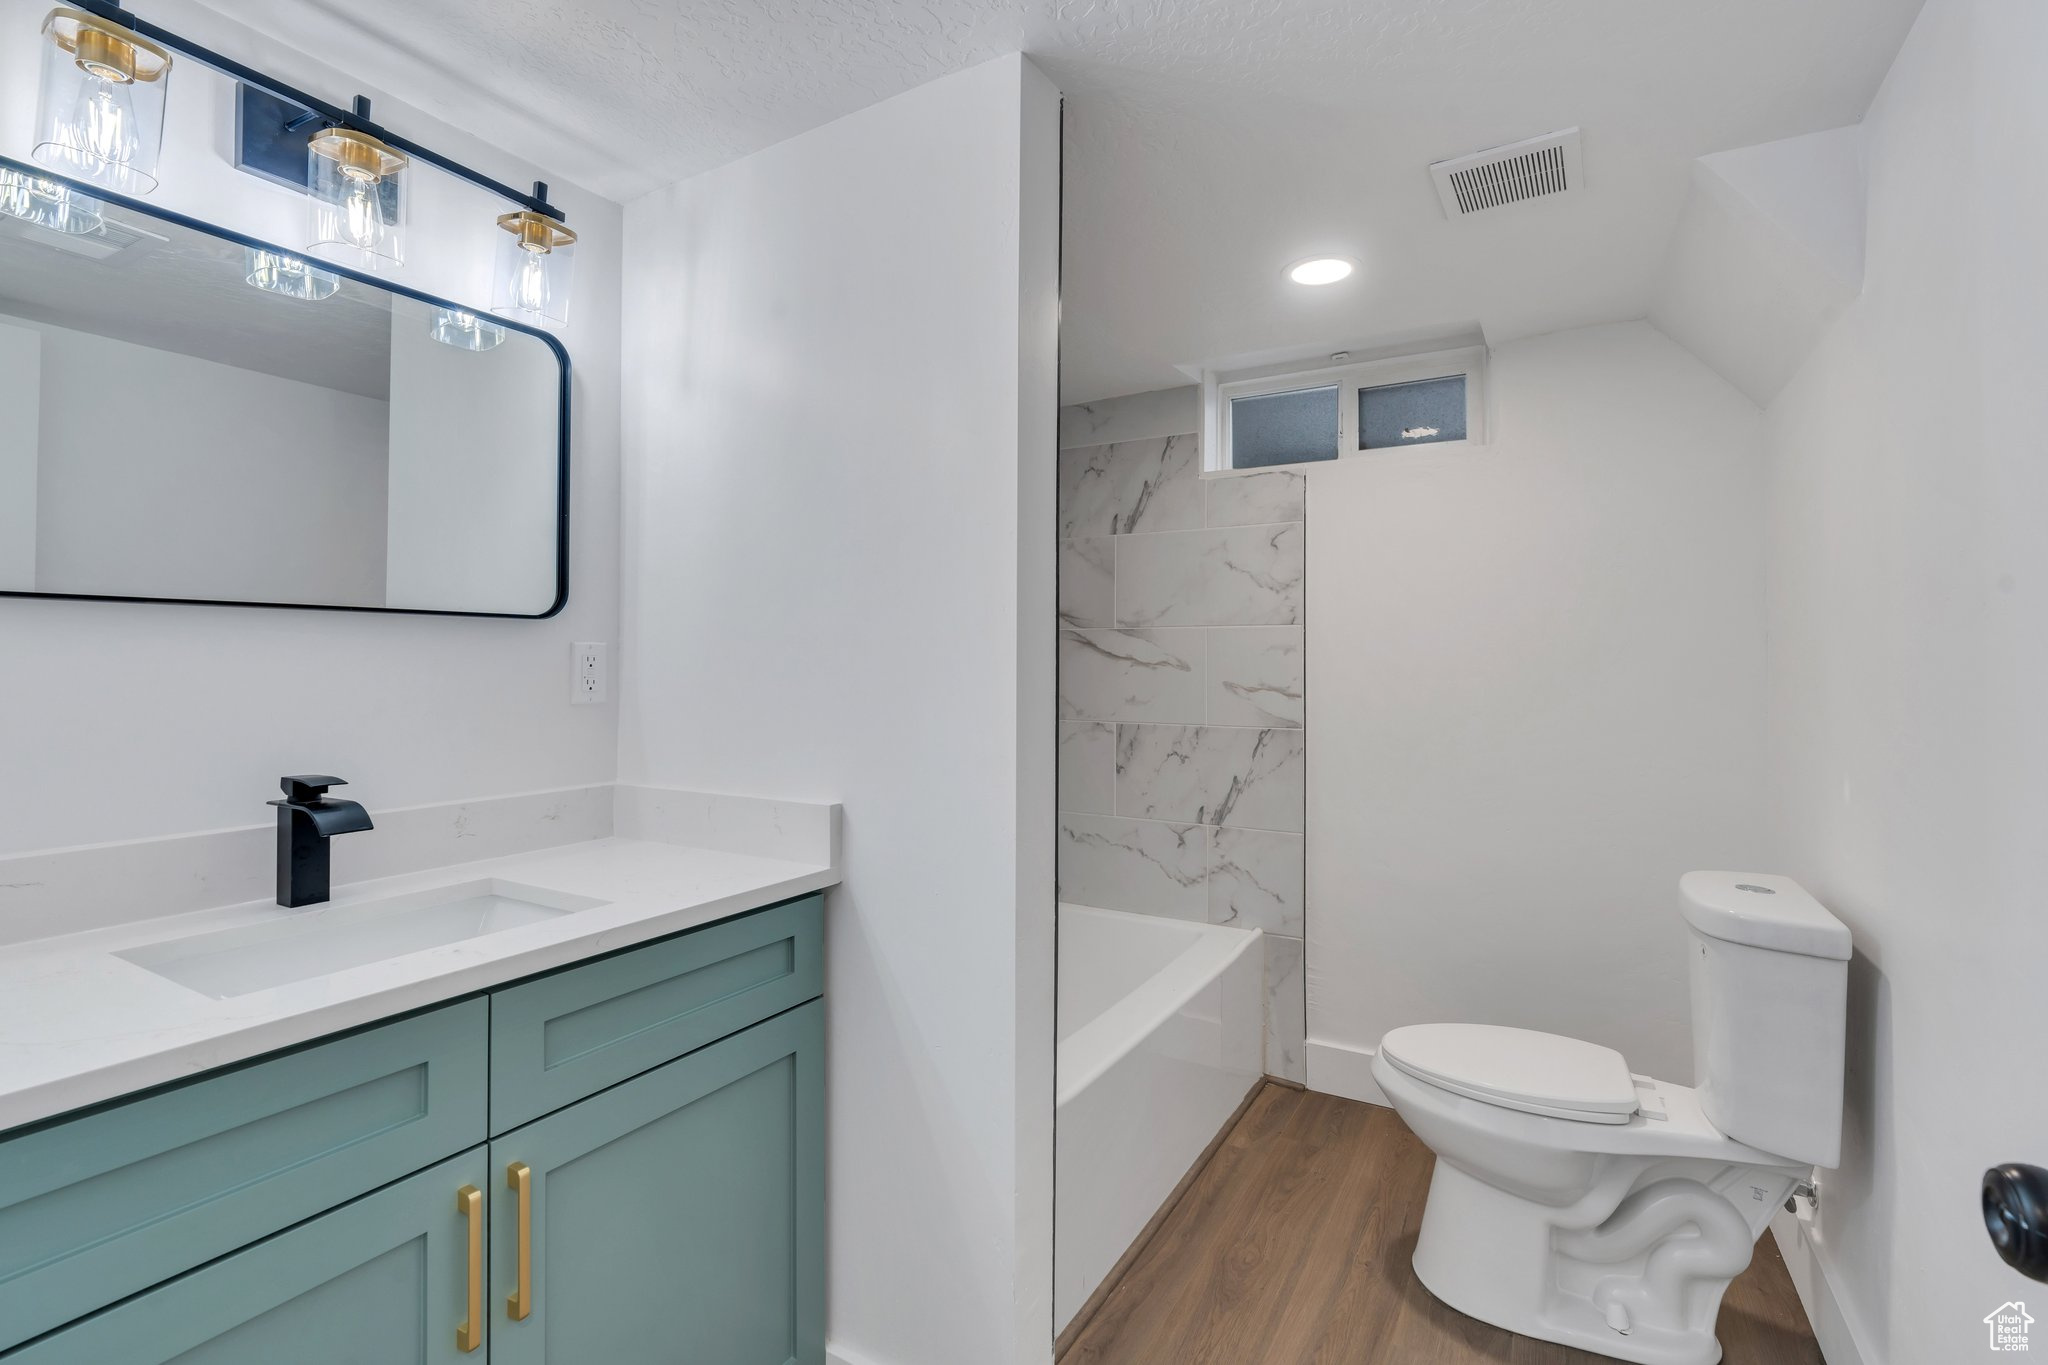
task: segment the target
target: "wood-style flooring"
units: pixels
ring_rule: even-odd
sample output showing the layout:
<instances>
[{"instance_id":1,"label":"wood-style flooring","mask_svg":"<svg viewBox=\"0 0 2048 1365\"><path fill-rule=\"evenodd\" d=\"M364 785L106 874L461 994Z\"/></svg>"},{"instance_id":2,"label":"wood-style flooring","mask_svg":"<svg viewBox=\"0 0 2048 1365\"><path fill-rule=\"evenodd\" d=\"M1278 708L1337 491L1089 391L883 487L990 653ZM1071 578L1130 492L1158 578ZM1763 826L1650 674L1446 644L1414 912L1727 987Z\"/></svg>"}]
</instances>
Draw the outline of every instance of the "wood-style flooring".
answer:
<instances>
[{"instance_id":1,"label":"wood-style flooring","mask_svg":"<svg viewBox=\"0 0 2048 1365\"><path fill-rule=\"evenodd\" d=\"M1269 1084L1254 1100L1060 1359L1063 1365L1611 1365L1610 1358L1518 1336L1462 1316L1431 1297L1409 1267L1434 1158L1392 1110ZM1730 1286L1717 1327L1727 1365L1823 1365L1775 1242L1766 1233L1748 1270Z\"/></svg>"}]
</instances>

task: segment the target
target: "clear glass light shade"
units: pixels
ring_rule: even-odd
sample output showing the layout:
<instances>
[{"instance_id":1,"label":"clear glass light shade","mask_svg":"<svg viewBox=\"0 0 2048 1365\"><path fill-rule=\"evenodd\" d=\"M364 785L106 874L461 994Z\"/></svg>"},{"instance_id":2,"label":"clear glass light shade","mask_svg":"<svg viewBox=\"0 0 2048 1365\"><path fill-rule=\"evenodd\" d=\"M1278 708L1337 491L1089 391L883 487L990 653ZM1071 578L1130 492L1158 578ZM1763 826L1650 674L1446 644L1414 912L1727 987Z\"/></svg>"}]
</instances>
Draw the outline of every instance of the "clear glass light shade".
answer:
<instances>
[{"instance_id":1,"label":"clear glass light shade","mask_svg":"<svg viewBox=\"0 0 2048 1365\"><path fill-rule=\"evenodd\" d=\"M389 270L403 265L407 199L405 174L409 159L373 137L348 129L332 129L314 136L309 143L308 249L340 264L367 271Z\"/></svg>"},{"instance_id":2,"label":"clear glass light shade","mask_svg":"<svg viewBox=\"0 0 2048 1365\"><path fill-rule=\"evenodd\" d=\"M120 193L139 195L155 190L171 59L164 50L121 27L70 9L57 9L44 22L43 64L36 127L35 159L72 178L86 180Z\"/></svg>"},{"instance_id":3,"label":"clear glass light shade","mask_svg":"<svg viewBox=\"0 0 2048 1365\"><path fill-rule=\"evenodd\" d=\"M289 298L310 301L326 299L338 291L341 281L339 276L320 269L299 258L266 249L251 247L245 249L246 281L253 287Z\"/></svg>"},{"instance_id":4,"label":"clear glass light shade","mask_svg":"<svg viewBox=\"0 0 2048 1365\"><path fill-rule=\"evenodd\" d=\"M429 336L441 343L463 351L480 352L492 350L505 340L506 330L502 327L482 320L467 312L452 309L436 308Z\"/></svg>"},{"instance_id":5,"label":"clear glass light shade","mask_svg":"<svg viewBox=\"0 0 2048 1365\"><path fill-rule=\"evenodd\" d=\"M500 239L494 285L492 312L533 326L565 325L570 301L575 234L554 220L529 210L504 215L497 221L505 236Z\"/></svg>"},{"instance_id":6,"label":"clear glass light shade","mask_svg":"<svg viewBox=\"0 0 2048 1365\"><path fill-rule=\"evenodd\" d=\"M69 235L89 235L99 232L104 222L100 203L60 181L0 166L0 213Z\"/></svg>"}]
</instances>

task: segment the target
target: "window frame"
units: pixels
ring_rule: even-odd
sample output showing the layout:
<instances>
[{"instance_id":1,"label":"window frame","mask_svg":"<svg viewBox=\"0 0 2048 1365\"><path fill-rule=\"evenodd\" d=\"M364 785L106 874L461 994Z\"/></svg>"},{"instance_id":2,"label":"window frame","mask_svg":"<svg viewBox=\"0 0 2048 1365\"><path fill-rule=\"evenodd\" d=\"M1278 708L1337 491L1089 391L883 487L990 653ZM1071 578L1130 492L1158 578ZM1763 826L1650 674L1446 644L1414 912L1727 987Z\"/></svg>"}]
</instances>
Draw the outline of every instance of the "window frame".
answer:
<instances>
[{"instance_id":1,"label":"window frame","mask_svg":"<svg viewBox=\"0 0 2048 1365\"><path fill-rule=\"evenodd\" d=\"M1485 346L1472 347L1303 368L1269 367L1260 371L1205 375L1205 475L1247 475L1274 470L1302 470L1332 461L1316 460L1239 468L1232 463L1232 400L1335 386L1338 390L1338 461L1417 451L1443 453L1486 444ZM1367 449L1359 448L1359 391L1411 382L1454 377L1465 379L1466 437L1460 440Z\"/></svg>"}]
</instances>

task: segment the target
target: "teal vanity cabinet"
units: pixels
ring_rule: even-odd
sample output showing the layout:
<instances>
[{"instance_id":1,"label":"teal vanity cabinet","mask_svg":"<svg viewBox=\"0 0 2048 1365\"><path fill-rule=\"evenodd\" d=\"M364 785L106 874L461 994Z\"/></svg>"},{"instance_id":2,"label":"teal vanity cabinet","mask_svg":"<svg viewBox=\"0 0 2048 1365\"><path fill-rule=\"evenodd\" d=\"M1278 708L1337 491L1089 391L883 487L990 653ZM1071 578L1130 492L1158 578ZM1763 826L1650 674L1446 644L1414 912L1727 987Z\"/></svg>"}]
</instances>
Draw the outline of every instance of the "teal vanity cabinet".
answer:
<instances>
[{"instance_id":1,"label":"teal vanity cabinet","mask_svg":"<svg viewBox=\"0 0 2048 1365\"><path fill-rule=\"evenodd\" d=\"M585 1362L703 1361L707 1365L789 1365L823 1360L823 1179L823 1005L817 1000L496 1139L490 1144L493 1168L504 1173L492 1192L492 1290L507 1314L492 1326L493 1365L581 1365Z\"/></svg>"},{"instance_id":2,"label":"teal vanity cabinet","mask_svg":"<svg viewBox=\"0 0 2048 1365\"><path fill-rule=\"evenodd\" d=\"M0 1365L483 1365L631 1365L684 1359L718 1365L820 1365L823 1360L823 1092L822 901L814 895L0 1139Z\"/></svg>"}]
</instances>

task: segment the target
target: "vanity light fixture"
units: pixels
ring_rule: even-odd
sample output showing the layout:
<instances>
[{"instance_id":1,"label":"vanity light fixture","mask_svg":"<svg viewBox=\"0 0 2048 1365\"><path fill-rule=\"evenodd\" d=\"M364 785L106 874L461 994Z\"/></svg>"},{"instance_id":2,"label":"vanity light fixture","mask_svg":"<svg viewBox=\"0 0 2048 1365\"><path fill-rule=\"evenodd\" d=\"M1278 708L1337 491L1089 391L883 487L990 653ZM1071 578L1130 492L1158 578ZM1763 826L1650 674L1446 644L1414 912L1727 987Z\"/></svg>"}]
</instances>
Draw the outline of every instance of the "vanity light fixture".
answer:
<instances>
[{"instance_id":1,"label":"vanity light fixture","mask_svg":"<svg viewBox=\"0 0 2048 1365\"><path fill-rule=\"evenodd\" d=\"M340 263L371 271L391 269L402 265L407 202L405 172L410 159L373 135L339 126L315 133L307 143L308 205L308 248Z\"/></svg>"},{"instance_id":2,"label":"vanity light fixture","mask_svg":"<svg viewBox=\"0 0 2048 1365\"><path fill-rule=\"evenodd\" d=\"M1354 263L1344 258L1326 257L1304 260L1296 263L1287 270L1288 278L1299 284L1313 286L1334 284L1350 276L1355 268Z\"/></svg>"},{"instance_id":3,"label":"vanity light fixture","mask_svg":"<svg viewBox=\"0 0 2048 1365\"><path fill-rule=\"evenodd\" d=\"M41 28L45 41L33 157L61 172L127 194L147 194L156 188L165 104L172 58L162 47L113 22L65 6L51 11Z\"/></svg>"},{"instance_id":4,"label":"vanity light fixture","mask_svg":"<svg viewBox=\"0 0 2048 1365\"><path fill-rule=\"evenodd\" d=\"M568 315L571 249L577 237L539 182L529 194L372 122L368 100L358 96L349 108L330 103L140 18L115 0L74 0L49 15L35 157L66 175L130 194L154 190L172 51L237 83L233 162L237 168L310 194L308 248L352 269L381 270L403 265L407 168L423 162L511 202L516 211L503 216L493 311L529 324L561 325ZM291 256L269 253L286 264L250 274L296 285L324 273ZM304 297L325 297L339 287L335 285Z\"/></svg>"},{"instance_id":5,"label":"vanity light fixture","mask_svg":"<svg viewBox=\"0 0 2048 1365\"><path fill-rule=\"evenodd\" d=\"M528 209L499 216L496 224L506 234L499 243L492 312L533 326L561 325L566 322L570 297L573 247L577 236L557 219ZM545 199L546 185L535 185L536 197Z\"/></svg>"},{"instance_id":6,"label":"vanity light fixture","mask_svg":"<svg viewBox=\"0 0 2048 1365\"><path fill-rule=\"evenodd\" d=\"M462 351L483 352L494 349L504 341L507 334L505 328L482 320L470 313L455 309L437 308L428 334L436 341Z\"/></svg>"},{"instance_id":7,"label":"vanity light fixture","mask_svg":"<svg viewBox=\"0 0 2048 1365\"><path fill-rule=\"evenodd\" d=\"M257 247L246 247L245 251L246 283L263 291L302 301L319 301L330 297L338 291L341 281L338 275L318 268L297 257Z\"/></svg>"},{"instance_id":8,"label":"vanity light fixture","mask_svg":"<svg viewBox=\"0 0 2048 1365\"><path fill-rule=\"evenodd\" d=\"M67 235L84 236L99 232L105 222L99 202L74 190L64 182L0 166L0 213Z\"/></svg>"}]
</instances>

